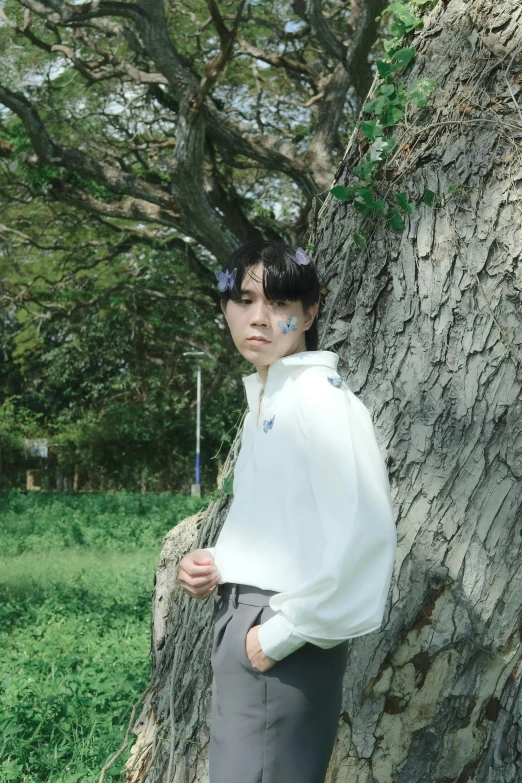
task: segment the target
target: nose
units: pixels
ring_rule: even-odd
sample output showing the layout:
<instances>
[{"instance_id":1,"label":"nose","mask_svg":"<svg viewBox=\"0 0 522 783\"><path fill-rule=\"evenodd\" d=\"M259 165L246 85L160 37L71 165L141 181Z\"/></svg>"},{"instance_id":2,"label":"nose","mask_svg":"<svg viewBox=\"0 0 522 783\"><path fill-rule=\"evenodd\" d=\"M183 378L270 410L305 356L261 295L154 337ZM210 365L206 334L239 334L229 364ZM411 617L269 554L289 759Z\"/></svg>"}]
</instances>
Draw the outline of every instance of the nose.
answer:
<instances>
[{"instance_id":1,"label":"nose","mask_svg":"<svg viewBox=\"0 0 522 783\"><path fill-rule=\"evenodd\" d=\"M258 324L269 325L270 321L268 305L259 299L257 303L251 310L251 324L257 325Z\"/></svg>"}]
</instances>

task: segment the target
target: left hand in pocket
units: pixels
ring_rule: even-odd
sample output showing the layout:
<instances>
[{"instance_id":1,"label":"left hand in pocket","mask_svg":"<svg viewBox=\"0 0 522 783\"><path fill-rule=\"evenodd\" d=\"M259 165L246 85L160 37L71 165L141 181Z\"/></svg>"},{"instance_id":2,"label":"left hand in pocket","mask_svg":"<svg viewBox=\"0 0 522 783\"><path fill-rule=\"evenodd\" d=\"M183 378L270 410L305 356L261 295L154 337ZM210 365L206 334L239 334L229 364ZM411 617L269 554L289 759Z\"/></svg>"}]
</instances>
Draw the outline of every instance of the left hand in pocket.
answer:
<instances>
[{"instance_id":1,"label":"left hand in pocket","mask_svg":"<svg viewBox=\"0 0 522 783\"><path fill-rule=\"evenodd\" d=\"M247 634L245 642L247 656L252 666L261 672L265 672L272 668L278 661L264 654L259 641L258 634L259 625L251 627Z\"/></svg>"}]
</instances>

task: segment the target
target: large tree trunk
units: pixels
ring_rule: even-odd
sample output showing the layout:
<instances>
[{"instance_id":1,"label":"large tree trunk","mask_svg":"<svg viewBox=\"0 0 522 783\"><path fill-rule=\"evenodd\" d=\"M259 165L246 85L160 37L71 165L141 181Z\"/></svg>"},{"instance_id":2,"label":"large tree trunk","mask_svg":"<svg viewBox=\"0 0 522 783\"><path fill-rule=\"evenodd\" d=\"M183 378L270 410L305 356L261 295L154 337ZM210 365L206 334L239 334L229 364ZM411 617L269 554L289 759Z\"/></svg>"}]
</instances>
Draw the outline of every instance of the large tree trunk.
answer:
<instances>
[{"instance_id":1,"label":"large tree trunk","mask_svg":"<svg viewBox=\"0 0 522 783\"><path fill-rule=\"evenodd\" d=\"M378 227L364 251L357 248L350 239L361 218L350 205L329 196L318 216L313 254L330 289L322 319L322 347L341 354L340 371L371 411L392 481L399 543L388 614L380 632L353 639L345 681L344 710L327 780L355 783L411 783L415 781L502 783L519 780L522 761L521 729L522 485L522 298L521 255L522 115L520 105L522 66L522 9L518 0L453 2L434 8L413 43L418 53L405 78L434 77L439 84L427 108L411 112L401 131L395 172L410 201L419 200L425 188L441 193L457 182L461 186L442 208L417 207L402 234ZM213 544L228 509L227 496L204 513L187 521L166 538L156 579L152 635L153 675L138 721L128 783L207 780L210 694L211 601L198 602L181 593L176 582L177 563L188 550ZM340 167L336 184L353 184L351 170L365 151L363 138L357 134ZM229 476L234 456L232 452L223 473ZM176 728L172 744L171 714Z\"/></svg>"}]
</instances>

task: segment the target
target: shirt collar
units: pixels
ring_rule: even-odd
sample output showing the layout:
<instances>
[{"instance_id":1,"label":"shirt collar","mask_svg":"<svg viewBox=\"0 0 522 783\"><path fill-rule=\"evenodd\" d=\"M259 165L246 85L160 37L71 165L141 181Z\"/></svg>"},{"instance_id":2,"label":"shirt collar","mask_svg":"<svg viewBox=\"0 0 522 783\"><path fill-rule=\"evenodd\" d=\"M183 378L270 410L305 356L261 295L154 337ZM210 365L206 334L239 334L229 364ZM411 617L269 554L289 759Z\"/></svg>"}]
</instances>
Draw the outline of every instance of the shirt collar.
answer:
<instances>
[{"instance_id":1,"label":"shirt collar","mask_svg":"<svg viewBox=\"0 0 522 783\"><path fill-rule=\"evenodd\" d=\"M325 366L336 372L340 356L336 353L326 350L298 352L281 358L269 365L264 394L265 398L283 386L287 377L300 368L307 366ZM258 371L242 378L245 388L249 409L257 416L259 401L259 396L263 388L263 384Z\"/></svg>"}]
</instances>

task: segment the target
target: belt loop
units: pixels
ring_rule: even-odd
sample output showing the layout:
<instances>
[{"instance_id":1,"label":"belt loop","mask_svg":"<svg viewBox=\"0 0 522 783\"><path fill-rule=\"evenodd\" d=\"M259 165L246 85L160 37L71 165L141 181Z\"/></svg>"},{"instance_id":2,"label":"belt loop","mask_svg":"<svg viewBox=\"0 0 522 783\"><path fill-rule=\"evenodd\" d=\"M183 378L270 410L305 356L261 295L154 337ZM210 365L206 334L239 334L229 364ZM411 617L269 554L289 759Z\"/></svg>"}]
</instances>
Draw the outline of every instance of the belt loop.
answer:
<instances>
[{"instance_id":1,"label":"belt loop","mask_svg":"<svg viewBox=\"0 0 522 783\"><path fill-rule=\"evenodd\" d=\"M234 607L237 608L238 604L238 599L237 590L238 586L235 582L232 587L232 596L233 600L232 602Z\"/></svg>"}]
</instances>

